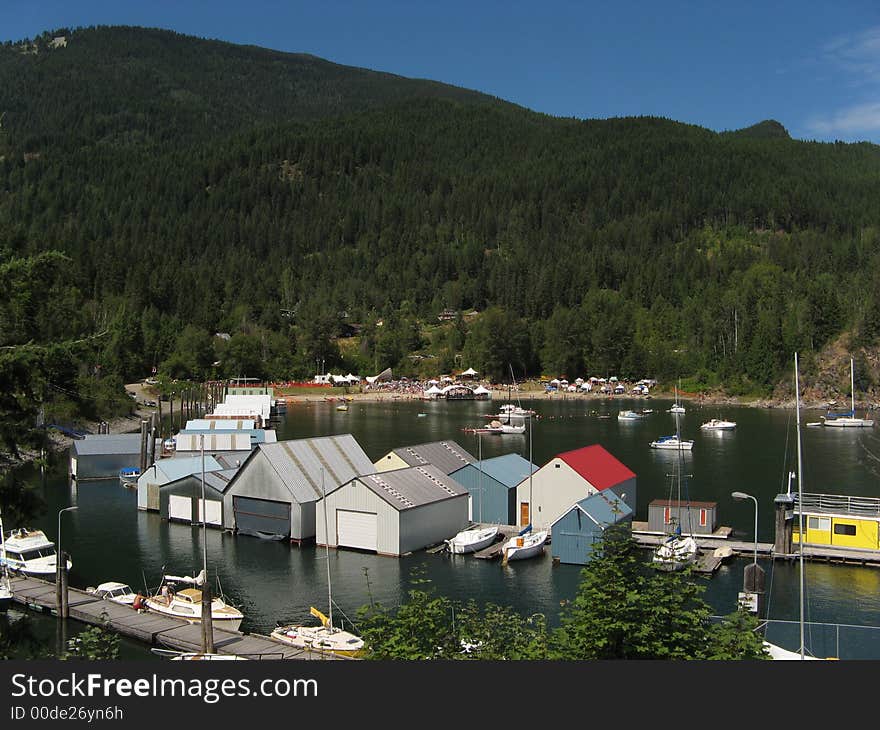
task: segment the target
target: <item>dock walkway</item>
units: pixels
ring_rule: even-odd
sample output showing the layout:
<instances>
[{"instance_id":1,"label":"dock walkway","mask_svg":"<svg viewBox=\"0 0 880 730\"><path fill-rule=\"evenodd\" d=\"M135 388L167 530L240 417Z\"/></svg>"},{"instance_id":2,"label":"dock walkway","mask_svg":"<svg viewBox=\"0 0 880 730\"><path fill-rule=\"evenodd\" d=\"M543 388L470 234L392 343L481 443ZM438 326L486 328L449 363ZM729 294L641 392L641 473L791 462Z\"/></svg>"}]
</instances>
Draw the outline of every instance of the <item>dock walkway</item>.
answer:
<instances>
[{"instance_id":1,"label":"dock walkway","mask_svg":"<svg viewBox=\"0 0 880 730\"><path fill-rule=\"evenodd\" d=\"M202 629L199 623L192 624L96 597L80 589L68 588L69 617L87 624L101 626L106 625L120 634L143 642L151 646L187 652L201 651ZM239 655L250 659L271 660L289 659L310 660L336 660L342 657L316 650L299 649L279 642L267 636L220 629L213 627L214 653ZM56 614L56 588L55 583L32 577L12 576L11 581L14 600L28 608Z\"/></svg>"}]
</instances>

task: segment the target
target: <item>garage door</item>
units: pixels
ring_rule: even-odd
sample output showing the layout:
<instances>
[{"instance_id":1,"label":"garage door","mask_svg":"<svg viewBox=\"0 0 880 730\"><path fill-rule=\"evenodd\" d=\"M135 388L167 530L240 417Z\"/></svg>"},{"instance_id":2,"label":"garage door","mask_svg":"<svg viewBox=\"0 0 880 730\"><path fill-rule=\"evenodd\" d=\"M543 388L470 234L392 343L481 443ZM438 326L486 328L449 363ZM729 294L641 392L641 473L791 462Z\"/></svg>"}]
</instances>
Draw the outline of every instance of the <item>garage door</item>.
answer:
<instances>
[{"instance_id":1,"label":"garage door","mask_svg":"<svg viewBox=\"0 0 880 730\"><path fill-rule=\"evenodd\" d=\"M377 528L377 514L351 511L347 510L337 510L337 545L343 547L348 547L366 550L377 551L378 547Z\"/></svg>"},{"instance_id":2,"label":"garage door","mask_svg":"<svg viewBox=\"0 0 880 730\"><path fill-rule=\"evenodd\" d=\"M177 495L169 495L168 514L169 520L184 521L188 523L192 523L192 503L191 498Z\"/></svg>"},{"instance_id":3,"label":"garage door","mask_svg":"<svg viewBox=\"0 0 880 730\"><path fill-rule=\"evenodd\" d=\"M235 524L239 533L249 535L264 537L282 536L289 537L291 533L291 504L286 502L245 497L233 495L233 508Z\"/></svg>"},{"instance_id":4,"label":"garage door","mask_svg":"<svg viewBox=\"0 0 880 730\"><path fill-rule=\"evenodd\" d=\"M222 502L218 500L206 500L207 504L206 515L206 521L208 525L221 526L222 522ZM201 498L198 502L198 511L197 520L200 524L202 520L201 509L202 502Z\"/></svg>"}]
</instances>

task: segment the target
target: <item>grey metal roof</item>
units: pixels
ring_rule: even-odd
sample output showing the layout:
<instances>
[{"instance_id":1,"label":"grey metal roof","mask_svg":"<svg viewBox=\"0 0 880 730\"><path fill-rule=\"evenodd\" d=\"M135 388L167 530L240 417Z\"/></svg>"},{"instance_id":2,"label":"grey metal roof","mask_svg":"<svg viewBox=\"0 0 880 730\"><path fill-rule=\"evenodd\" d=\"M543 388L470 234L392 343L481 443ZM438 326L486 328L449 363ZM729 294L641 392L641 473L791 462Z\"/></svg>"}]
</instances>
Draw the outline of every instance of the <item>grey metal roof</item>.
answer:
<instances>
[{"instance_id":1,"label":"grey metal roof","mask_svg":"<svg viewBox=\"0 0 880 730\"><path fill-rule=\"evenodd\" d=\"M72 443L72 447L76 456L93 455L130 454L140 453L141 445L141 433L129 434L92 434L81 440L77 440Z\"/></svg>"},{"instance_id":2,"label":"grey metal roof","mask_svg":"<svg viewBox=\"0 0 880 730\"><path fill-rule=\"evenodd\" d=\"M356 480L363 484L394 508L400 511L468 494L467 490L433 465L425 465L361 476Z\"/></svg>"},{"instance_id":3,"label":"grey metal roof","mask_svg":"<svg viewBox=\"0 0 880 730\"><path fill-rule=\"evenodd\" d=\"M184 430L188 432L213 431L244 430L251 430L255 428L255 421L251 419L230 419L226 420L222 419L193 419L187 421L186 425Z\"/></svg>"},{"instance_id":4,"label":"grey metal roof","mask_svg":"<svg viewBox=\"0 0 880 730\"><path fill-rule=\"evenodd\" d=\"M620 521L632 515L632 509L614 494L606 492L598 492L579 501L554 521L554 525L562 519L574 509L578 509L590 518L594 523L603 527Z\"/></svg>"},{"instance_id":5,"label":"grey metal roof","mask_svg":"<svg viewBox=\"0 0 880 730\"><path fill-rule=\"evenodd\" d=\"M257 450L265 456L296 500L300 503L313 502L322 497L322 491L329 493L356 476L373 473L376 469L363 450L351 434L258 444Z\"/></svg>"},{"instance_id":6,"label":"grey metal roof","mask_svg":"<svg viewBox=\"0 0 880 730\"><path fill-rule=\"evenodd\" d=\"M398 448L392 451L410 466L434 465L447 475L468 464L476 461L474 457L454 441L448 440Z\"/></svg>"},{"instance_id":7,"label":"grey metal roof","mask_svg":"<svg viewBox=\"0 0 880 730\"><path fill-rule=\"evenodd\" d=\"M236 470L243 465L247 458L251 455L252 451L232 451L228 452L219 452L211 454L224 469L232 469Z\"/></svg>"},{"instance_id":8,"label":"grey metal roof","mask_svg":"<svg viewBox=\"0 0 880 730\"><path fill-rule=\"evenodd\" d=\"M198 456L159 459L154 464L158 472L164 474L167 482L175 481L186 476L197 473L200 478L202 469L202 457ZM210 455L206 454L204 460L204 468L206 473L212 471L220 471L223 467Z\"/></svg>"}]
</instances>

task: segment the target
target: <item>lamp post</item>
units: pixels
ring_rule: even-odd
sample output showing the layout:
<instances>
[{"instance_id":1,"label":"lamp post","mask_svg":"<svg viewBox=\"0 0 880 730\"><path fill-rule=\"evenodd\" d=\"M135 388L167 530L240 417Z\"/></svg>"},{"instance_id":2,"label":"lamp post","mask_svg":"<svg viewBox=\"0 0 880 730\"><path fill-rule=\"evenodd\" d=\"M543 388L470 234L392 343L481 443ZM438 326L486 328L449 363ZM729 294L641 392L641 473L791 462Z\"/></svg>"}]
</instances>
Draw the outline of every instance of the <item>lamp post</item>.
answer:
<instances>
[{"instance_id":1,"label":"lamp post","mask_svg":"<svg viewBox=\"0 0 880 730\"><path fill-rule=\"evenodd\" d=\"M62 550L61 533L61 514L67 511L77 510L78 506L70 506L59 510L58 515L57 547L56 562L56 609L59 617L63 618L67 618L66 604L67 604L66 595L67 584L66 577L67 561Z\"/></svg>"},{"instance_id":2,"label":"lamp post","mask_svg":"<svg viewBox=\"0 0 880 730\"><path fill-rule=\"evenodd\" d=\"M754 503L755 507L754 547L754 564L757 565L757 555L758 533L758 506L757 499L752 495L742 492L736 491L731 493L732 498L738 501L743 501L750 498Z\"/></svg>"}]
</instances>

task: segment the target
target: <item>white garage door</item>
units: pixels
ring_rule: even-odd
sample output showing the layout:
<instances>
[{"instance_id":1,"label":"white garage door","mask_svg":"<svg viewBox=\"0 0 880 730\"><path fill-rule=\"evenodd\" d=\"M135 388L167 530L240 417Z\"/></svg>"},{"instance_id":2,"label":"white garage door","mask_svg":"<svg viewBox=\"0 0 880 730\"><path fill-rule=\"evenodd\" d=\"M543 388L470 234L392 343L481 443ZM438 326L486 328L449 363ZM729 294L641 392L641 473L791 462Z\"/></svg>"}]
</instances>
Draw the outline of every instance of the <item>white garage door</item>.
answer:
<instances>
[{"instance_id":1,"label":"white garage door","mask_svg":"<svg viewBox=\"0 0 880 730\"><path fill-rule=\"evenodd\" d=\"M169 495L168 514L169 520L180 520L191 524L192 518L192 505L191 498L177 495Z\"/></svg>"},{"instance_id":2,"label":"white garage door","mask_svg":"<svg viewBox=\"0 0 880 730\"><path fill-rule=\"evenodd\" d=\"M206 521L208 525L213 525L220 526L222 522L222 502L218 500L206 500L207 504L206 513ZM200 498L198 505L198 512L197 519L200 524L202 520L202 516L201 509L202 501Z\"/></svg>"},{"instance_id":3,"label":"white garage door","mask_svg":"<svg viewBox=\"0 0 880 730\"><path fill-rule=\"evenodd\" d=\"M377 514L351 511L347 510L337 510L337 544L341 546L376 551L378 546L377 531Z\"/></svg>"}]
</instances>

